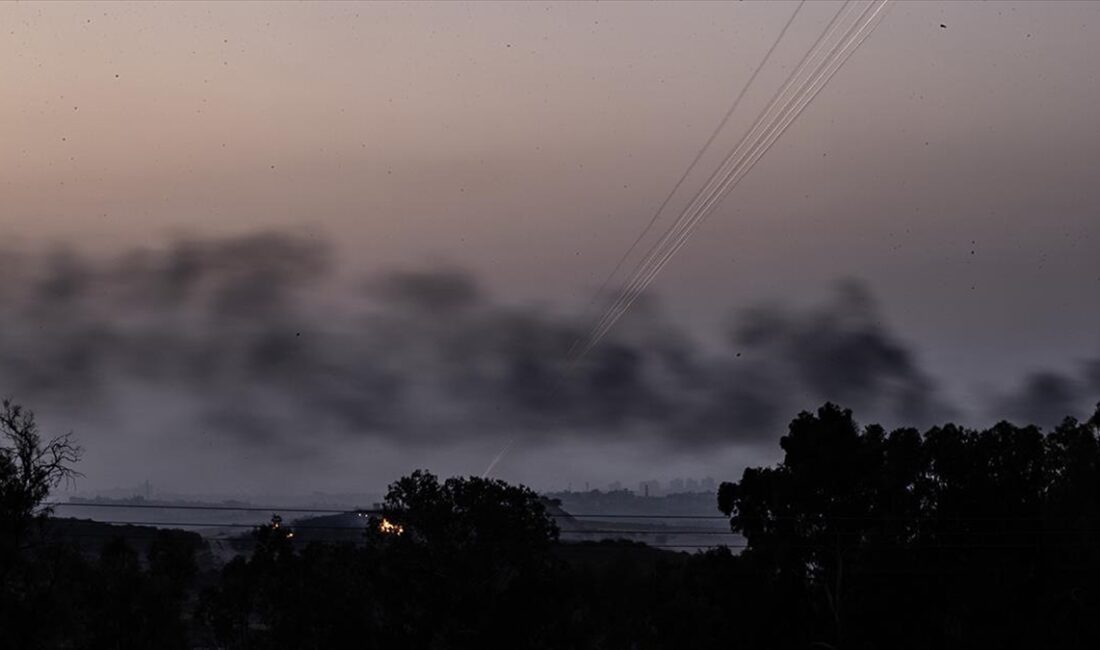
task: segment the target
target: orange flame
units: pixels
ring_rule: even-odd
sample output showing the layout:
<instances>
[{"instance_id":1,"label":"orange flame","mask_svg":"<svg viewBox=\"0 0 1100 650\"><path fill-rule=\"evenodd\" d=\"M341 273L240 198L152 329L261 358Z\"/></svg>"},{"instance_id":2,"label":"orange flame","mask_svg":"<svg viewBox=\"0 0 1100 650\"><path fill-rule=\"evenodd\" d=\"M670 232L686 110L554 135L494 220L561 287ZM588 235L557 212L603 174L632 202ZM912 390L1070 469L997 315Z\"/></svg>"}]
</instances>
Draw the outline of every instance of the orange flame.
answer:
<instances>
[{"instance_id":1,"label":"orange flame","mask_svg":"<svg viewBox=\"0 0 1100 650\"><path fill-rule=\"evenodd\" d=\"M383 518L380 524L379 528L382 533L389 534L400 535L404 532L404 528L399 524L395 524L384 518Z\"/></svg>"}]
</instances>

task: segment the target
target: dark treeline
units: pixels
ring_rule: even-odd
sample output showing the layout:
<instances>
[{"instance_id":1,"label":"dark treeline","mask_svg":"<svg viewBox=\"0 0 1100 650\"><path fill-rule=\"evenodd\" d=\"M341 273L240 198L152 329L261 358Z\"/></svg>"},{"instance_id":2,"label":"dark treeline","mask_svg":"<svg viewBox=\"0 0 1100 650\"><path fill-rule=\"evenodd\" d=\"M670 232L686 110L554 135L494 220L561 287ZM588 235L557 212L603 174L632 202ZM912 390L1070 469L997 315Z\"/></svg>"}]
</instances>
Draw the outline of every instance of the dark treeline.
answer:
<instances>
[{"instance_id":1,"label":"dark treeline","mask_svg":"<svg viewBox=\"0 0 1100 650\"><path fill-rule=\"evenodd\" d=\"M15 648L470 648L1097 648L1100 631L1100 409L1087 423L1068 419L1050 433L1003 422L981 432L949 425L924 431L859 426L850 412L827 403L815 413L800 413L781 440L784 459L774 467L747 469L739 481L721 485L715 504L747 542L747 548L678 554L627 542L563 544L542 499L528 488L480 478L439 479L421 470L392 483L382 509L358 542L303 541L278 516L251 536L248 551L215 570L199 570L202 543L195 535L163 530L139 552L119 540L107 540L94 551L51 535L40 506L50 487L70 476L79 452L65 437L43 443L29 415L5 403L0 461L0 645Z\"/></svg>"},{"instance_id":2,"label":"dark treeline","mask_svg":"<svg viewBox=\"0 0 1100 650\"><path fill-rule=\"evenodd\" d=\"M731 517L731 527L745 535L749 545L738 561L768 576L768 589L783 593L788 615L769 619L791 621L784 644L798 646L822 639L834 647L970 648L975 647L1095 647L1100 640L1100 623L1094 615L1100 605L1100 410L1085 424L1069 418L1049 434L1003 422L980 432L949 425L921 432L903 428L888 433L876 425L859 428L848 411L828 404L814 414L800 413L780 442L786 456L776 468L748 468L739 482L720 486L718 507Z\"/></svg>"}]
</instances>

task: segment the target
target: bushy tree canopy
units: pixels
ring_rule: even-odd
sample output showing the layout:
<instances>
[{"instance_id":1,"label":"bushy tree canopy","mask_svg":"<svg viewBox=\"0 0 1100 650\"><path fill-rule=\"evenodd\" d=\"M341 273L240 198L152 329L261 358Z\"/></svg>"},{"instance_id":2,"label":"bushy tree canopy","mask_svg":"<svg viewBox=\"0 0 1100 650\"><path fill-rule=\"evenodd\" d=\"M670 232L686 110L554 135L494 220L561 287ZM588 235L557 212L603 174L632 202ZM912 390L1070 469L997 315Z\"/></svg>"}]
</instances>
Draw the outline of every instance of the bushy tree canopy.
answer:
<instances>
[{"instance_id":1,"label":"bushy tree canopy","mask_svg":"<svg viewBox=\"0 0 1100 650\"><path fill-rule=\"evenodd\" d=\"M888 433L876 424L860 428L849 411L828 403L815 413L800 413L780 442L785 455L778 466L746 469L740 481L720 485L718 507L730 517L731 529L747 537L746 560L775 575L799 581L820 609L819 621L829 621L817 634L838 643L858 636L860 644L896 637L899 620L914 617L911 638L936 645L959 643L962 629L1011 645L1027 637L1039 642L1054 632L1041 627L1059 607L1076 622L1057 631L1076 635L1100 631L1078 608L1085 602L1100 606L1100 471L1100 411L1084 424L1069 418L1047 436L1034 426L1016 426L1004 421L980 432L948 424L923 433L903 428ZM1010 624L995 623L1008 612L1017 613Z\"/></svg>"}]
</instances>

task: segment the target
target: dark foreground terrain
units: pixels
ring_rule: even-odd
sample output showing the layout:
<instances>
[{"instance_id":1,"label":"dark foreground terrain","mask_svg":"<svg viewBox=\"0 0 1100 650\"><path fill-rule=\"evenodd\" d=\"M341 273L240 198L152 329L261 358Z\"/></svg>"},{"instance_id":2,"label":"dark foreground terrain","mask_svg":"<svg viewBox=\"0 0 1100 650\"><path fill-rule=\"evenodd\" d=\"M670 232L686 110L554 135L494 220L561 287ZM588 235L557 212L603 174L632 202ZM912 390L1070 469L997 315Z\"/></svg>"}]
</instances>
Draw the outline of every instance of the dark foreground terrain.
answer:
<instances>
[{"instance_id":1,"label":"dark foreground terrain","mask_svg":"<svg viewBox=\"0 0 1100 650\"><path fill-rule=\"evenodd\" d=\"M981 432L947 425L924 431L858 426L849 411L830 405L795 418L781 442L785 457L779 466L747 469L739 481L722 484L713 502L741 544L692 554L629 541L563 542L558 506L521 486L477 478L440 479L420 470L393 483L380 510L312 520L297 530L278 517L238 539L236 557L221 562L197 533L47 518L40 508L58 467L35 466L27 446L49 453L49 444L8 429L27 421L9 418L0 470L2 513L0 573L0 645L6 648L690 648L1093 648L1100 637L1100 411L1085 423L1068 419L1052 432L1002 423ZM340 536L325 535L326 525L341 529ZM363 522L348 534L347 521Z\"/></svg>"}]
</instances>

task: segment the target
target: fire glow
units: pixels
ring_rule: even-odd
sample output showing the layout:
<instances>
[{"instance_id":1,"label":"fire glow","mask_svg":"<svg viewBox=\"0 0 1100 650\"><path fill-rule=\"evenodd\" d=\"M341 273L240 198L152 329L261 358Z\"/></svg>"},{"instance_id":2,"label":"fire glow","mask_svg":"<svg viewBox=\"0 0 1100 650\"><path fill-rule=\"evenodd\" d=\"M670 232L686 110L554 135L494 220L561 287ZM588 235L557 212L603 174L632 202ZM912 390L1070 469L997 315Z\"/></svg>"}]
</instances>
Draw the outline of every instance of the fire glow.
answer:
<instances>
[{"instance_id":1,"label":"fire glow","mask_svg":"<svg viewBox=\"0 0 1100 650\"><path fill-rule=\"evenodd\" d=\"M383 518L379 526L380 531L385 534L401 535L404 531L403 526L391 522L387 519Z\"/></svg>"}]
</instances>

